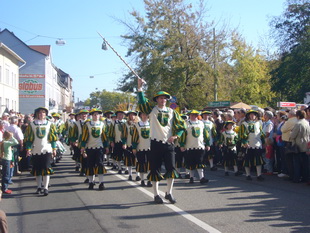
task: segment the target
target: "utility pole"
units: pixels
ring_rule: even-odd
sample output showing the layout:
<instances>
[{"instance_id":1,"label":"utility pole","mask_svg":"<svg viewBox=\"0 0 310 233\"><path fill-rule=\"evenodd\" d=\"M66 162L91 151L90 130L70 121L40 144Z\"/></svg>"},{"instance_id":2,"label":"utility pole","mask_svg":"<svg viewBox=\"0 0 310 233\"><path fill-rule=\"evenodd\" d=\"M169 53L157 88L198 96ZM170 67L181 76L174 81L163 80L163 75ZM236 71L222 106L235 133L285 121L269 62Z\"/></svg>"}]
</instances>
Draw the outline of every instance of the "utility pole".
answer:
<instances>
[{"instance_id":1,"label":"utility pole","mask_svg":"<svg viewBox=\"0 0 310 233\"><path fill-rule=\"evenodd\" d=\"M216 39L215 32L215 28L213 28L213 51L214 55L213 59L214 63L214 71L213 69L214 77L214 101L217 101L218 98L217 94L218 96L217 88L218 90L218 80L217 63L216 46Z\"/></svg>"}]
</instances>

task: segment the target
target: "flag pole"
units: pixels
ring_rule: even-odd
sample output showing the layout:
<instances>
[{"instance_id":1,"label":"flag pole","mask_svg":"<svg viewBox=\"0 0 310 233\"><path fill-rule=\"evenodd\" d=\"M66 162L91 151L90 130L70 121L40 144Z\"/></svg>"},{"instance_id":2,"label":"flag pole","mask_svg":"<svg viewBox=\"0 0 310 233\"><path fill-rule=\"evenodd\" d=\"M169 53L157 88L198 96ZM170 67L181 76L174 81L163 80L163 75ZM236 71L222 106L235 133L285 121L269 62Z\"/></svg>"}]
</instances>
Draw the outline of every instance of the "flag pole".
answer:
<instances>
[{"instance_id":1,"label":"flag pole","mask_svg":"<svg viewBox=\"0 0 310 233\"><path fill-rule=\"evenodd\" d=\"M104 43L106 43L112 50L121 60L130 70L138 79L142 79L145 84L146 82L141 78L140 77L129 65L118 53L110 44L99 32L97 32L99 35L104 41ZM108 49L103 49L106 50Z\"/></svg>"}]
</instances>

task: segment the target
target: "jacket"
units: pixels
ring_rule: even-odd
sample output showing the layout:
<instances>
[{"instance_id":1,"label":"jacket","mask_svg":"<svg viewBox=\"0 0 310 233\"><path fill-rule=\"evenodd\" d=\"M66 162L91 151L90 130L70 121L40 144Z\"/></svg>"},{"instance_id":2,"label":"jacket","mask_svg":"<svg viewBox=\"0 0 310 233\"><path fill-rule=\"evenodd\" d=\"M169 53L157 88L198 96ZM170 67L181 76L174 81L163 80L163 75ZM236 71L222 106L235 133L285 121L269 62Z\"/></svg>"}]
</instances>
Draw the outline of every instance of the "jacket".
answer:
<instances>
[{"instance_id":1,"label":"jacket","mask_svg":"<svg viewBox=\"0 0 310 233\"><path fill-rule=\"evenodd\" d=\"M297 118L295 117L291 117L293 118L290 118L285 122L281 128L282 136L282 140L288 142L290 141L290 134L292 130L297 122Z\"/></svg>"},{"instance_id":2,"label":"jacket","mask_svg":"<svg viewBox=\"0 0 310 233\"><path fill-rule=\"evenodd\" d=\"M299 150L299 152L307 152L308 150L308 144L310 140L310 127L308 121L304 119L300 119L302 120L298 120L293 129L290 136L290 140L295 144L296 144Z\"/></svg>"}]
</instances>

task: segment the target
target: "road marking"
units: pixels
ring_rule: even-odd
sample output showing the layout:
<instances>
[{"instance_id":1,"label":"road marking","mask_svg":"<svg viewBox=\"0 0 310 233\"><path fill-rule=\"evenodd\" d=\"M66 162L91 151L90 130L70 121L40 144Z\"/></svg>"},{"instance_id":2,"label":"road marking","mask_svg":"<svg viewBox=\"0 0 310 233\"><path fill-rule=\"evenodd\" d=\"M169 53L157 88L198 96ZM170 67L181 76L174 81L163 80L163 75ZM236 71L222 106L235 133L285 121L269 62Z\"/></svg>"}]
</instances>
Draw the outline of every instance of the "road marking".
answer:
<instances>
[{"instance_id":1,"label":"road marking","mask_svg":"<svg viewBox=\"0 0 310 233\"><path fill-rule=\"evenodd\" d=\"M174 205L170 204L169 203L169 202L164 199L163 198L164 204L164 205L172 210L185 218L203 229L210 233L221 233L220 231L214 228L206 223L202 221L185 211L181 209ZM152 198L154 198L154 197L153 193L149 191L144 188L140 187L138 184L133 181L128 181L128 179L124 176L116 173L118 172L109 170L108 172L115 174L118 178L125 181L147 195ZM165 193L161 191L159 191L159 192L161 196L165 196Z\"/></svg>"}]
</instances>

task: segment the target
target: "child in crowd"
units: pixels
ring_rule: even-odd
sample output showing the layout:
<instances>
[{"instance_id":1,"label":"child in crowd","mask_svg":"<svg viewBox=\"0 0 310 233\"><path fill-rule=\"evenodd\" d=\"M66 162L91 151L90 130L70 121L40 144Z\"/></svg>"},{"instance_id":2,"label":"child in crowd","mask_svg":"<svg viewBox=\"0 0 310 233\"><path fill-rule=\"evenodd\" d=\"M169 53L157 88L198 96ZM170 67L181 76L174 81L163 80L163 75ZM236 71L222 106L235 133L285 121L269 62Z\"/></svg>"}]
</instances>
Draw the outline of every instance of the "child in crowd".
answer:
<instances>
[{"instance_id":1,"label":"child in crowd","mask_svg":"<svg viewBox=\"0 0 310 233\"><path fill-rule=\"evenodd\" d=\"M11 166L13 166L12 158L13 156L12 147L20 143L14 138L12 133L7 131L6 130L3 134L3 140L1 143L1 148L2 168L2 192L5 194L11 194L13 190L8 189L9 182L10 178L10 170Z\"/></svg>"},{"instance_id":2,"label":"child in crowd","mask_svg":"<svg viewBox=\"0 0 310 233\"><path fill-rule=\"evenodd\" d=\"M228 171L229 167L233 167L235 176L238 176L243 174L242 172L238 171L237 160L237 149L236 147L238 139L238 135L234 130L235 122L231 121L226 121L224 125L224 130L221 134L221 137L219 141L219 146L222 147L223 155L223 161L225 172L225 176L226 176L230 175Z\"/></svg>"},{"instance_id":3,"label":"child in crowd","mask_svg":"<svg viewBox=\"0 0 310 233\"><path fill-rule=\"evenodd\" d=\"M273 140L272 138L266 138L265 159L264 157L265 164L266 162L265 167L267 171L265 174L268 175L273 175L273 166L275 157L274 157Z\"/></svg>"}]
</instances>

